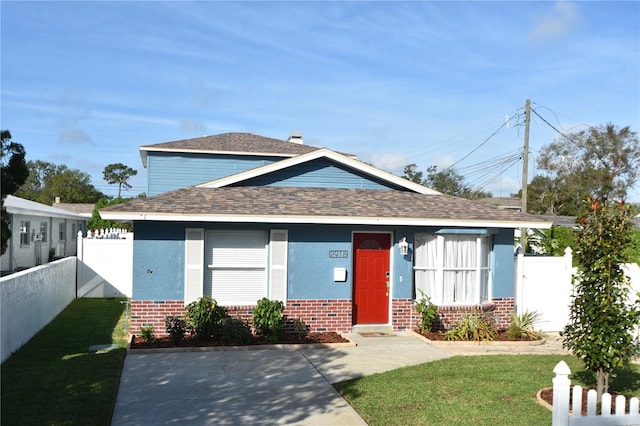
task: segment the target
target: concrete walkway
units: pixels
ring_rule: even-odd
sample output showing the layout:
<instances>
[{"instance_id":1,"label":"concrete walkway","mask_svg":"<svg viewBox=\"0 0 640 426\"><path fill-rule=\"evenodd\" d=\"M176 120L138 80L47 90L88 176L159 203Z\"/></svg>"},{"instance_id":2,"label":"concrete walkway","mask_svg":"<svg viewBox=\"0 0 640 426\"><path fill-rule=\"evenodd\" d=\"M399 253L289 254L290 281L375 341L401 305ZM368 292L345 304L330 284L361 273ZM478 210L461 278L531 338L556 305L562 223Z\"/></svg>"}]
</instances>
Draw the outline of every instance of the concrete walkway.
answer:
<instances>
[{"instance_id":1,"label":"concrete walkway","mask_svg":"<svg viewBox=\"0 0 640 426\"><path fill-rule=\"evenodd\" d=\"M162 425L166 424L219 425L268 425L278 424L319 425L362 425L366 424L331 385L344 380L437 360L451 356L493 353L515 353L497 346L494 351L487 352L488 345L441 348L431 345L408 333L397 333L389 336L365 337L353 333L346 336L356 342L357 346L335 348L272 349L142 354L130 354L126 357L112 421L112 425ZM561 345L552 341L545 345L528 347L524 353L562 353Z\"/></svg>"}]
</instances>

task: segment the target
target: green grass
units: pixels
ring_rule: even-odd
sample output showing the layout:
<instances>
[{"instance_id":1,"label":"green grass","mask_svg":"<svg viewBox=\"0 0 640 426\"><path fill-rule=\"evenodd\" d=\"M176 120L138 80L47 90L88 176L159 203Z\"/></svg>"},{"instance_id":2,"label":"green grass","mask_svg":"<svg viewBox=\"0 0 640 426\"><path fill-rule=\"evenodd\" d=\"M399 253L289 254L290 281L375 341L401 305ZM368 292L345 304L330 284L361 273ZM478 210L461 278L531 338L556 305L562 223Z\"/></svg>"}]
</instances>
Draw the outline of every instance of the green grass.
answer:
<instances>
[{"instance_id":1,"label":"green grass","mask_svg":"<svg viewBox=\"0 0 640 426\"><path fill-rule=\"evenodd\" d=\"M1 425L110 425L125 355L126 340L124 307L118 299L77 299L18 351L2 364L1 375ZM118 348L102 354L88 354L88 348L92 345L117 343Z\"/></svg>"},{"instance_id":2,"label":"green grass","mask_svg":"<svg viewBox=\"0 0 640 426\"><path fill-rule=\"evenodd\" d=\"M370 425L551 425L551 412L536 402L536 393L539 389L552 386L553 369L559 360L565 360L573 372L572 379L574 383L592 387L596 379L584 370L583 364L576 357L553 355L490 355L480 356L455 357L343 382L336 385L337 389ZM619 372L612 381L610 390L633 395L640 395L640 366L633 365Z\"/></svg>"}]
</instances>

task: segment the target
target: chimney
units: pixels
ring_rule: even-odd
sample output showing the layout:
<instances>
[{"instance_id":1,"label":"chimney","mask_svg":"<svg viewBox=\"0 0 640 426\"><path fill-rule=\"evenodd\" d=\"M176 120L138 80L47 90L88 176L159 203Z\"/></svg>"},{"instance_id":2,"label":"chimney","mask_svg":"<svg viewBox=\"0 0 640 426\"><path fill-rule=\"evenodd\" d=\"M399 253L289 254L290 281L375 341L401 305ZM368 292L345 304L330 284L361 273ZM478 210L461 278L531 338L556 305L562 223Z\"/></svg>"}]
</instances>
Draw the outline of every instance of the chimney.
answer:
<instances>
[{"instance_id":1,"label":"chimney","mask_svg":"<svg viewBox=\"0 0 640 426\"><path fill-rule=\"evenodd\" d=\"M297 130L293 130L290 134L288 141L289 142L300 144L302 145L303 143L303 137L302 132Z\"/></svg>"},{"instance_id":2,"label":"chimney","mask_svg":"<svg viewBox=\"0 0 640 426\"><path fill-rule=\"evenodd\" d=\"M61 197L57 196L55 198L55 204L60 204L60 198Z\"/></svg>"}]
</instances>

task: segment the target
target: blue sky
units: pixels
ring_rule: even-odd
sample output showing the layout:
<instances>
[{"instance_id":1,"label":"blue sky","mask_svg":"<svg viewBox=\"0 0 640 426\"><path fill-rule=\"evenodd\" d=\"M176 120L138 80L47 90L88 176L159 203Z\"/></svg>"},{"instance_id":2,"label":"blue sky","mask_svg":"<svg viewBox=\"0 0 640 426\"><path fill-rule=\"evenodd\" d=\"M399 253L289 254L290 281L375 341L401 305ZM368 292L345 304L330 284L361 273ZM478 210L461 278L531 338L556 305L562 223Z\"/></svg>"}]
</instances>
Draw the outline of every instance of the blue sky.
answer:
<instances>
[{"instance_id":1,"label":"blue sky","mask_svg":"<svg viewBox=\"0 0 640 426\"><path fill-rule=\"evenodd\" d=\"M139 155L138 146L228 132L248 132L285 140L293 129L303 132L305 143L352 154L383 169L400 175L405 164L416 163L421 171L431 165L454 166L470 182L503 197L520 189L522 162L510 160L522 150L524 132L522 115L525 100L553 126L567 133L610 122L640 131L640 2L481 2L318 2L50 1L37 2L1 1L1 88L0 126L26 147L28 159L55 162L90 173L95 187L112 196L118 189L103 182L102 171L108 163L122 162L138 170L128 197L145 191L146 177ZM533 114L530 141L530 176L536 174L536 154L559 135ZM640 202L639 185L628 198Z\"/></svg>"}]
</instances>

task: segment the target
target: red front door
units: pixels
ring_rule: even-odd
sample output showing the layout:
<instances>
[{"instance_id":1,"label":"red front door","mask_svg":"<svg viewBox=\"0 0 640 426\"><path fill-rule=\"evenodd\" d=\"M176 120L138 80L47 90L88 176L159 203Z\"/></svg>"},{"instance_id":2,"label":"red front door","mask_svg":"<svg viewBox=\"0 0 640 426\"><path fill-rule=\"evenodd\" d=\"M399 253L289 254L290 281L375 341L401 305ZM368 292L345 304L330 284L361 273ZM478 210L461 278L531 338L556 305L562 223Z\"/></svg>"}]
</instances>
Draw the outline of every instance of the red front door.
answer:
<instances>
[{"instance_id":1,"label":"red front door","mask_svg":"<svg viewBox=\"0 0 640 426\"><path fill-rule=\"evenodd\" d=\"M354 298L353 305L354 324L388 324L389 300L389 260L390 234L356 233L354 237Z\"/></svg>"}]
</instances>

